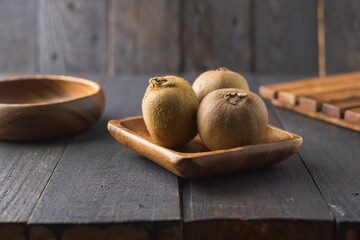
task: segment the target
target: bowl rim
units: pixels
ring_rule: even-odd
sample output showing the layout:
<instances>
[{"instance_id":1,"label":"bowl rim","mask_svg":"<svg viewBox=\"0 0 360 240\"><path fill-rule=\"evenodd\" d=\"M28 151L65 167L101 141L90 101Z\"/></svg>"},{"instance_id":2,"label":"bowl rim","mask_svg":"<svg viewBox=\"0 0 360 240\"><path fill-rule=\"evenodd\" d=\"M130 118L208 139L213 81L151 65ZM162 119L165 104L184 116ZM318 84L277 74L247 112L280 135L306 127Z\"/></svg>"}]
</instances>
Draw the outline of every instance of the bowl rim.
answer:
<instances>
[{"instance_id":1,"label":"bowl rim","mask_svg":"<svg viewBox=\"0 0 360 240\"><path fill-rule=\"evenodd\" d=\"M38 74L33 75L27 75L15 76L0 78L0 83L7 82L17 81L30 80L43 80L56 81L75 82L83 84L90 86L94 89L94 92L90 94L85 96L72 98L65 100L54 102L49 102L29 103L0 103L0 107L10 107L14 108L19 107L30 107L41 106L56 105L76 101L94 96L102 92L101 86L97 83L88 79L71 76L65 75L52 75L44 74L46 75Z\"/></svg>"}]
</instances>

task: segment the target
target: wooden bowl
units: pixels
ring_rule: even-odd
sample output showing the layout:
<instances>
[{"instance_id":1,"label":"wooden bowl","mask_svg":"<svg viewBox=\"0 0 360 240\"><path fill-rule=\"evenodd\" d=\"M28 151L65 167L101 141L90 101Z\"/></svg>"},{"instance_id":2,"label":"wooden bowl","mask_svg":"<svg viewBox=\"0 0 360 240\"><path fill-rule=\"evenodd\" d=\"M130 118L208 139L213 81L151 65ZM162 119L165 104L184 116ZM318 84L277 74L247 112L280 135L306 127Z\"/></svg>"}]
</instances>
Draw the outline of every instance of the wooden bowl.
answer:
<instances>
[{"instance_id":1,"label":"wooden bowl","mask_svg":"<svg viewBox=\"0 0 360 240\"><path fill-rule=\"evenodd\" d=\"M190 142L181 148L171 149L155 144L147 131L143 118L141 117L131 117L118 120L111 120L108 124L108 129L113 137L126 146L158 164L177 175L184 178L194 178L254 169L263 167L285 160L298 151L302 143L302 137L270 125L268 126L265 139L263 143L255 145L251 145L224 150L209 151L202 142L198 135Z\"/></svg>"},{"instance_id":2,"label":"wooden bowl","mask_svg":"<svg viewBox=\"0 0 360 240\"><path fill-rule=\"evenodd\" d=\"M88 129L92 125L99 119L104 109L104 95L100 85L89 80L66 76L42 75L37 75L33 76L28 76L9 78L0 80L0 139L4 140L23 141L53 139L72 135Z\"/></svg>"}]
</instances>

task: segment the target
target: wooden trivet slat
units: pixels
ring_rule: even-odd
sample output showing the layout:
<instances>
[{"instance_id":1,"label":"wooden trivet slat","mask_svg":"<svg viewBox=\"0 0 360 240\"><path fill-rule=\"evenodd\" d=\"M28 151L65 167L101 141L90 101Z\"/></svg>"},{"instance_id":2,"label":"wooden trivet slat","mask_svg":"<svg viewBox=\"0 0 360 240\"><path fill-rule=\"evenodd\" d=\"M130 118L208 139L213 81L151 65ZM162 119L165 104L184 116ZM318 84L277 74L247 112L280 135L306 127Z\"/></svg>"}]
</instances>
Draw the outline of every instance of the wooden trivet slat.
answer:
<instances>
[{"instance_id":1,"label":"wooden trivet slat","mask_svg":"<svg viewBox=\"0 0 360 240\"><path fill-rule=\"evenodd\" d=\"M360 98L352 98L344 100L334 102L324 103L322 107L322 113L330 117L343 118L344 118L344 114L346 110L358 107L360 107Z\"/></svg>"},{"instance_id":2,"label":"wooden trivet slat","mask_svg":"<svg viewBox=\"0 0 360 240\"><path fill-rule=\"evenodd\" d=\"M345 91L341 91L341 94L338 92L327 93L323 94L306 96L300 97L299 101L299 105L302 109L313 112L321 111L322 104L328 102L338 101L347 99L351 98L360 97L360 88L356 88L349 90Z\"/></svg>"},{"instance_id":3,"label":"wooden trivet slat","mask_svg":"<svg viewBox=\"0 0 360 240\"><path fill-rule=\"evenodd\" d=\"M358 108L350 109L345 111L345 119L347 122L351 122L358 123L360 122L360 107Z\"/></svg>"},{"instance_id":4,"label":"wooden trivet slat","mask_svg":"<svg viewBox=\"0 0 360 240\"><path fill-rule=\"evenodd\" d=\"M356 79L360 79L360 72L352 72L354 73L341 74L337 75L329 76L325 78L311 78L305 79L289 82L282 83L269 85L260 87L260 93L263 97L271 99L276 98L277 98L277 92L287 90L295 89L299 87L310 86L314 84L321 84L325 82L326 84L335 83L345 80L348 81L347 79L351 79L350 81L352 81Z\"/></svg>"},{"instance_id":5,"label":"wooden trivet slat","mask_svg":"<svg viewBox=\"0 0 360 240\"><path fill-rule=\"evenodd\" d=\"M261 86L259 91L261 96L272 100L272 103L277 106L284 107L314 118L320 119L338 125L358 131L360 131L360 71L351 73L335 75L323 78L314 78L306 79L290 82Z\"/></svg>"}]
</instances>

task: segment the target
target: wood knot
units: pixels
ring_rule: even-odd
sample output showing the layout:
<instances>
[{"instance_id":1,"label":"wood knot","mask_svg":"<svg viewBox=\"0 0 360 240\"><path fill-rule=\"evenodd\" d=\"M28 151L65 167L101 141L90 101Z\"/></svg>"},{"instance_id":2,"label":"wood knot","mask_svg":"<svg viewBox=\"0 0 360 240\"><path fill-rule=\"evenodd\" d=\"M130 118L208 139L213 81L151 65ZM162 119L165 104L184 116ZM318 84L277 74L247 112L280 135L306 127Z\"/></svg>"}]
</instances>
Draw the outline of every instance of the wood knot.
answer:
<instances>
[{"instance_id":1,"label":"wood knot","mask_svg":"<svg viewBox=\"0 0 360 240\"><path fill-rule=\"evenodd\" d=\"M175 84L167 79L168 78L160 77L154 77L149 80L149 83L151 87L171 87L175 86Z\"/></svg>"},{"instance_id":2,"label":"wood knot","mask_svg":"<svg viewBox=\"0 0 360 240\"><path fill-rule=\"evenodd\" d=\"M75 8L75 4L73 2L69 2L67 5L68 9L70 10L74 10Z\"/></svg>"},{"instance_id":3,"label":"wood knot","mask_svg":"<svg viewBox=\"0 0 360 240\"><path fill-rule=\"evenodd\" d=\"M239 101L247 96L247 93L243 93L239 92L238 93L230 92L231 93L227 93L224 95L224 99L229 103L233 105L235 105L239 103Z\"/></svg>"}]
</instances>

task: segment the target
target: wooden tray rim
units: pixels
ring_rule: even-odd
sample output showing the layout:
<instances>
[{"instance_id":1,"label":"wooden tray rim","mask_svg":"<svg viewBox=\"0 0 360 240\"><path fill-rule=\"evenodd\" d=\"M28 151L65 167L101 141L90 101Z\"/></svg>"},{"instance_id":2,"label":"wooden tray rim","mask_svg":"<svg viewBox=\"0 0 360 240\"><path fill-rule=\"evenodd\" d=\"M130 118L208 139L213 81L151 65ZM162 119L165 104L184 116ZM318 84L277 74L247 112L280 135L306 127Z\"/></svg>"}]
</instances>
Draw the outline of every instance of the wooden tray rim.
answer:
<instances>
[{"instance_id":1,"label":"wooden tray rim","mask_svg":"<svg viewBox=\"0 0 360 240\"><path fill-rule=\"evenodd\" d=\"M133 117L128 117L121 119L116 119L108 121L108 128L113 127L120 129L123 133L133 135L137 140L150 145L155 148L162 149L162 151L166 151L172 155L172 163L176 163L181 160L188 158L192 159L198 157L221 154L225 152L235 152L250 148L261 147L265 145L269 145L278 144L282 142L300 142L300 147L302 143L303 139L301 136L295 134L269 124L268 127L286 134L292 138L286 140L274 142L257 144L253 145L248 145L229 149L221 150L215 150L211 151L211 150L204 152L192 153L188 153L176 151L169 148L164 147L149 141L136 133L127 128L122 125L122 123L130 120L134 120L141 119L143 116L137 116Z\"/></svg>"}]
</instances>

